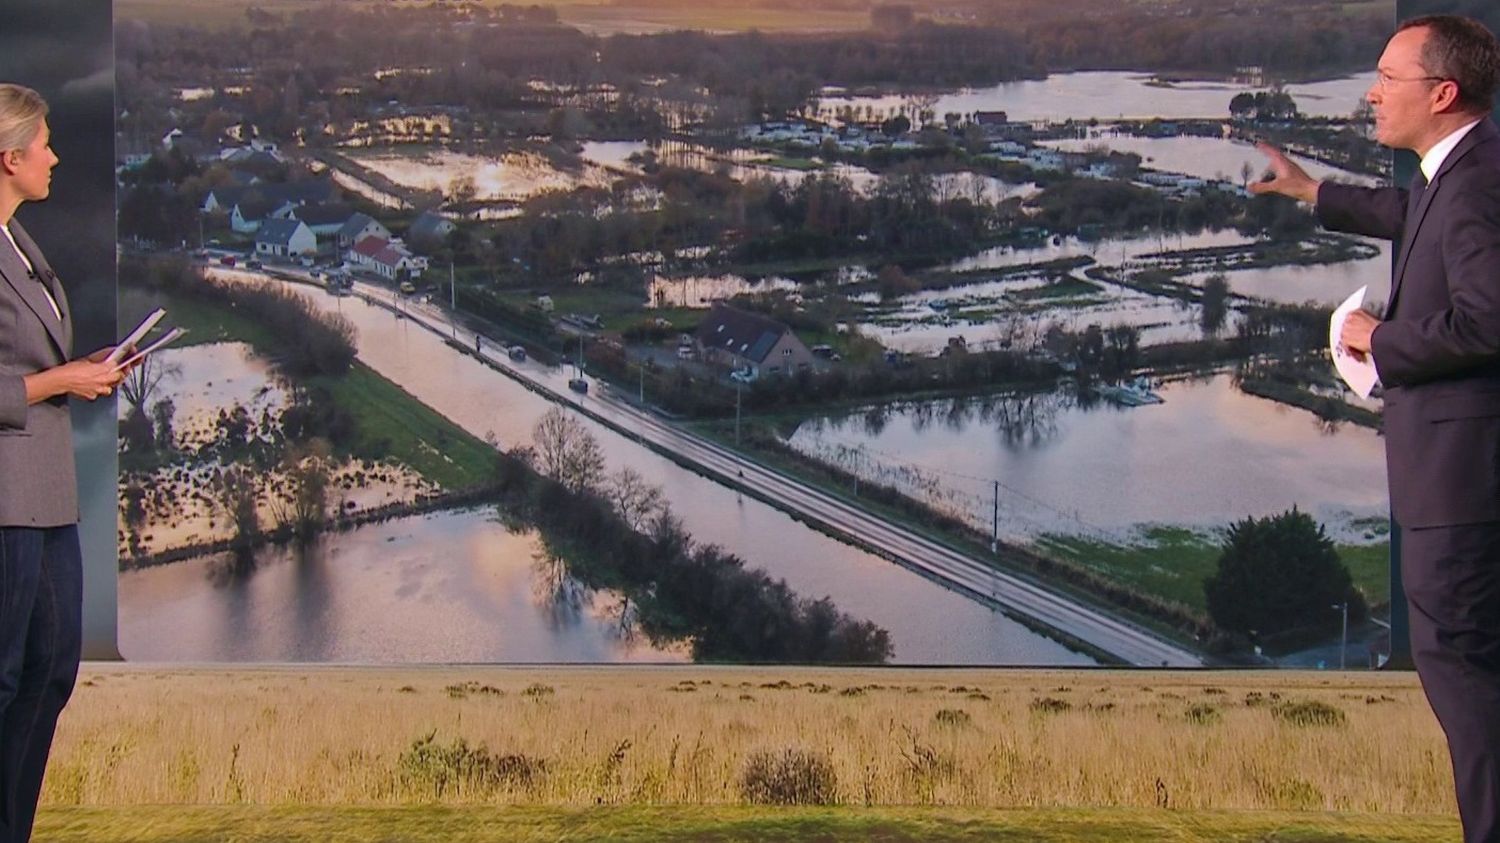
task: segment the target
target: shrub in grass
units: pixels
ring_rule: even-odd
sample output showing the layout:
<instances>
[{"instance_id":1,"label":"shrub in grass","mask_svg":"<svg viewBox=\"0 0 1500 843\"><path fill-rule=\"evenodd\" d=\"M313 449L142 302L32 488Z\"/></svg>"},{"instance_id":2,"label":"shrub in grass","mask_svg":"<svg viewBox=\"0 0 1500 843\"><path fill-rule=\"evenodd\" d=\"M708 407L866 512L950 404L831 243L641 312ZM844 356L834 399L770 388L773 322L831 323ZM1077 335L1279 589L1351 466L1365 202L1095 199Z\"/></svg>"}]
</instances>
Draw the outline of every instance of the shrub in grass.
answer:
<instances>
[{"instance_id":1,"label":"shrub in grass","mask_svg":"<svg viewBox=\"0 0 1500 843\"><path fill-rule=\"evenodd\" d=\"M972 718L967 712L961 709L941 709L933 716L936 723L943 726L954 727L966 727L972 725Z\"/></svg>"},{"instance_id":2,"label":"shrub in grass","mask_svg":"<svg viewBox=\"0 0 1500 843\"><path fill-rule=\"evenodd\" d=\"M1065 700L1052 697L1033 698L1029 706L1030 710L1036 713L1047 714L1067 712L1072 709L1072 704Z\"/></svg>"},{"instance_id":3,"label":"shrub in grass","mask_svg":"<svg viewBox=\"0 0 1500 843\"><path fill-rule=\"evenodd\" d=\"M1217 723L1223 718L1216 706L1208 704L1194 704L1186 710L1186 719L1190 722L1202 725Z\"/></svg>"},{"instance_id":4,"label":"shrub in grass","mask_svg":"<svg viewBox=\"0 0 1500 843\"><path fill-rule=\"evenodd\" d=\"M428 793L435 799L475 794L487 794L506 787L532 787L546 775L546 761L519 754L492 754L485 745L470 746L464 738L458 738L446 746L435 741L435 731L415 741L400 756L397 763L397 780L408 790Z\"/></svg>"},{"instance_id":5,"label":"shrub in grass","mask_svg":"<svg viewBox=\"0 0 1500 843\"><path fill-rule=\"evenodd\" d=\"M1338 708L1325 702L1314 700L1283 702L1271 708L1277 718L1296 726L1342 726L1345 722L1345 714Z\"/></svg>"},{"instance_id":6,"label":"shrub in grass","mask_svg":"<svg viewBox=\"0 0 1500 843\"><path fill-rule=\"evenodd\" d=\"M747 759L740 777L739 784L741 795L748 803L760 805L826 805L835 803L837 792L837 775L831 763L824 755L795 748L785 748L778 751L769 750L752 753Z\"/></svg>"}]
</instances>

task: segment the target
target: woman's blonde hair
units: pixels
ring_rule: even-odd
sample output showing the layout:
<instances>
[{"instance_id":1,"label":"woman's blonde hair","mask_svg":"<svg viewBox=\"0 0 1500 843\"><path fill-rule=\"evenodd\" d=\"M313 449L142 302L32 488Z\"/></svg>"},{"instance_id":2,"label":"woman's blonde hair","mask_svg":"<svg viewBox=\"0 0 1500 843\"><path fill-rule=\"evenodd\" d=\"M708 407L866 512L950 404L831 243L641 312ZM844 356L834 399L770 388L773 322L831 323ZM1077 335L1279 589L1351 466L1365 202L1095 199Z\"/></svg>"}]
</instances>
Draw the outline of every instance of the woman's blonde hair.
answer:
<instances>
[{"instance_id":1,"label":"woman's blonde hair","mask_svg":"<svg viewBox=\"0 0 1500 843\"><path fill-rule=\"evenodd\" d=\"M0 83L0 151L26 148L34 139L48 110L45 100L33 89L13 83Z\"/></svg>"}]
</instances>

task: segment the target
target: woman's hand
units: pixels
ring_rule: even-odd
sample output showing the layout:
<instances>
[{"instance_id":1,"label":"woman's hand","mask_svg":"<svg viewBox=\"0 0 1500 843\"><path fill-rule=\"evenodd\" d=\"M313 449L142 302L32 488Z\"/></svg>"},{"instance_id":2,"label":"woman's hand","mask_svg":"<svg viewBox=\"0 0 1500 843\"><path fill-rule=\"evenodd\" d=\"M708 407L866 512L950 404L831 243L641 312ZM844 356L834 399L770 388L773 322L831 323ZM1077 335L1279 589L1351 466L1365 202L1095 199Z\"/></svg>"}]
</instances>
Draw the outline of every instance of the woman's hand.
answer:
<instances>
[{"instance_id":1,"label":"woman's hand","mask_svg":"<svg viewBox=\"0 0 1500 843\"><path fill-rule=\"evenodd\" d=\"M34 404L61 395L70 395L91 401L111 394L127 374L126 370L104 360L110 350L106 349L85 357L24 377L28 404Z\"/></svg>"}]
</instances>

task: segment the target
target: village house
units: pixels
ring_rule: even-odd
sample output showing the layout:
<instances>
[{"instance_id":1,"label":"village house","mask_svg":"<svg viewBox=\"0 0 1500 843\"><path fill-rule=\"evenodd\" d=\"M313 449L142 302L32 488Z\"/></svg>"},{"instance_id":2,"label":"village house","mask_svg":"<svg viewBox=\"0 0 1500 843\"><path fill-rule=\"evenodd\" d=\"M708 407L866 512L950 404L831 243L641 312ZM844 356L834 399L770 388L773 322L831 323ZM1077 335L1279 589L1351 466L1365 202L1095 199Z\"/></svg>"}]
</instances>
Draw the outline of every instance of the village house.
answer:
<instances>
[{"instance_id":1,"label":"village house","mask_svg":"<svg viewBox=\"0 0 1500 843\"><path fill-rule=\"evenodd\" d=\"M291 213L292 217L305 223L318 238L335 238L349 219L355 214L349 205L341 203L320 203L300 206L293 209Z\"/></svg>"},{"instance_id":2,"label":"village house","mask_svg":"<svg viewBox=\"0 0 1500 843\"><path fill-rule=\"evenodd\" d=\"M413 222L407 231L406 238L414 247L428 251L432 251L441 248L456 228L455 223L431 211L423 211Z\"/></svg>"},{"instance_id":3,"label":"village house","mask_svg":"<svg viewBox=\"0 0 1500 843\"><path fill-rule=\"evenodd\" d=\"M302 220L292 219L271 219L262 223L256 233L255 250L257 254L269 258L290 259L316 254L318 247L317 241L311 229Z\"/></svg>"},{"instance_id":4,"label":"village house","mask_svg":"<svg viewBox=\"0 0 1500 843\"><path fill-rule=\"evenodd\" d=\"M284 200L278 202L261 198L246 198L235 204L230 216L232 231L246 234L255 233L267 219L287 219L296 205Z\"/></svg>"},{"instance_id":5,"label":"village house","mask_svg":"<svg viewBox=\"0 0 1500 843\"><path fill-rule=\"evenodd\" d=\"M737 370L748 371L752 377L773 374L784 374L812 366L814 357L811 352L789 327L768 317L738 309L722 303L716 303L694 335L699 358L711 364L725 365Z\"/></svg>"},{"instance_id":6,"label":"village house","mask_svg":"<svg viewBox=\"0 0 1500 843\"><path fill-rule=\"evenodd\" d=\"M373 237L387 240L391 239L391 232L382 224L366 214L357 211L345 221L336 235L336 248L341 253L349 249L356 243L368 237Z\"/></svg>"},{"instance_id":7,"label":"village house","mask_svg":"<svg viewBox=\"0 0 1500 843\"><path fill-rule=\"evenodd\" d=\"M354 244L346 254L346 260L357 269L362 270L392 281L402 281L415 278L428 268L427 258L412 254L400 240L389 240L378 237L367 237Z\"/></svg>"}]
</instances>

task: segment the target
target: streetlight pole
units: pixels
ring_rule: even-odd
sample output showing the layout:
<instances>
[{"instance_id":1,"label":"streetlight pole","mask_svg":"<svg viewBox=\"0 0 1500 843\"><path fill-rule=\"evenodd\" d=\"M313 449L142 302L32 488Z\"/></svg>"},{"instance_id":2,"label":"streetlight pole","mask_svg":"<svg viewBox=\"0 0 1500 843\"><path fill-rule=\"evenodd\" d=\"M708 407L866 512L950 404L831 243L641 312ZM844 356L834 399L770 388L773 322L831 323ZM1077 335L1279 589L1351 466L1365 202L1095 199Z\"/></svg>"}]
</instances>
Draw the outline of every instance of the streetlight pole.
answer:
<instances>
[{"instance_id":1,"label":"streetlight pole","mask_svg":"<svg viewBox=\"0 0 1500 843\"><path fill-rule=\"evenodd\" d=\"M736 380L736 398L735 431L735 439L736 447L739 447L741 443L741 402L742 384Z\"/></svg>"},{"instance_id":2,"label":"streetlight pole","mask_svg":"<svg viewBox=\"0 0 1500 843\"><path fill-rule=\"evenodd\" d=\"M1340 657L1340 670L1346 669L1347 634L1348 632L1348 604L1347 600L1341 603L1332 605L1331 608L1342 612L1342 627Z\"/></svg>"}]
</instances>

